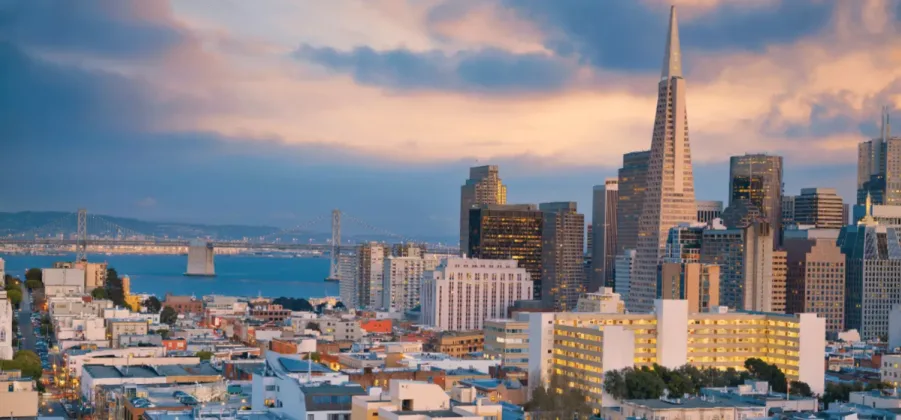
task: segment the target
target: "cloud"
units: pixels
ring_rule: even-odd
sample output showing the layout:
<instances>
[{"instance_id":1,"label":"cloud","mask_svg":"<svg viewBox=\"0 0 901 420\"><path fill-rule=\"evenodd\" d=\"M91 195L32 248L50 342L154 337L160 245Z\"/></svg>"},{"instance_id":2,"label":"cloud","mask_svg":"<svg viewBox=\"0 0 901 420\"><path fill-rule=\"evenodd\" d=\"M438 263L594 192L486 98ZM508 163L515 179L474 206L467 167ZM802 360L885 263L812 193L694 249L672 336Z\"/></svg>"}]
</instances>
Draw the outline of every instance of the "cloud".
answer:
<instances>
[{"instance_id":1,"label":"cloud","mask_svg":"<svg viewBox=\"0 0 901 420\"><path fill-rule=\"evenodd\" d=\"M138 200L135 204L139 207L154 207L157 205L157 201L155 198L151 197L145 197L145 198Z\"/></svg>"},{"instance_id":2,"label":"cloud","mask_svg":"<svg viewBox=\"0 0 901 420\"><path fill-rule=\"evenodd\" d=\"M347 52L338 51L329 47L319 48L304 44L294 53L297 58L315 63L337 72L351 74L358 83L402 90L447 90L457 92L519 93L543 92L560 90L577 79L577 68L573 63L542 53L516 54L496 49L488 49L461 52L450 55L440 51L432 51L419 53L404 49L385 51L376 51L368 47L359 47Z\"/></svg>"}]
</instances>

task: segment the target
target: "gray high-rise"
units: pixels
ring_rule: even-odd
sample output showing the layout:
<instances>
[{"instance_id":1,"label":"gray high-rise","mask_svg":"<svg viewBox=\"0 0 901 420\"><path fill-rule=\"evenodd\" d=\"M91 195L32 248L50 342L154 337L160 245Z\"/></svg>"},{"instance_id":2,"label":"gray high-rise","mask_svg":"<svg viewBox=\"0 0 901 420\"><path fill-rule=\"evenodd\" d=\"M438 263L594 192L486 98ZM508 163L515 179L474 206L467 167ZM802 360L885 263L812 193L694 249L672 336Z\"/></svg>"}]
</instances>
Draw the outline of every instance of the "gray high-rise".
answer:
<instances>
[{"instance_id":1,"label":"gray high-rise","mask_svg":"<svg viewBox=\"0 0 901 420\"><path fill-rule=\"evenodd\" d=\"M464 254L469 248L469 210L483 204L506 204L507 191L499 176L498 166L490 165L470 168L470 177L461 188L460 235L460 249Z\"/></svg>"},{"instance_id":2,"label":"gray high-rise","mask_svg":"<svg viewBox=\"0 0 901 420\"><path fill-rule=\"evenodd\" d=\"M883 107L881 130L880 136L869 141L860 143L858 149L857 204L863 205L868 193L871 197L872 203L876 205L901 205L901 137L892 137L888 109Z\"/></svg>"},{"instance_id":3,"label":"gray high-rise","mask_svg":"<svg viewBox=\"0 0 901 420\"><path fill-rule=\"evenodd\" d=\"M648 165L650 158L650 150L627 153L623 157L623 166L618 171L618 194L616 208L616 245L615 254L618 255L627 249L633 249L637 248L638 224L644 201L647 184Z\"/></svg>"},{"instance_id":4,"label":"gray high-rise","mask_svg":"<svg viewBox=\"0 0 901 420\"><path fill-rule=\"evenodd\" d=\"M605 179L605 184L595 186L593 190L593 201L591 235L591 270L588 282L588 290L593 292L602 287L613 287L617 239L617 208L619 192L618 187L618 180L614 178Z\"/></svg>"},{"instance_id":5,"label":"gray high-rise","mask_svg":"<svg viewBox=\"0 0 901 420\"><path fill-rule=\"evenodd\" d=\"M730 158L729 202L730 207L737 200L747 199L759 209L762 217L769 222L777 238L781 237L782 225L783 168L783 157L763 154L747 154L742 156L734 156Z\"/></svg>"},{"instance_id":6,"label":"gray high-rise","mask_svg":"<svg viewBox=\"0 0 901 420\"><path fill-rule=\"evenodd\" d=\"M575 309L579 296L586 291L585 273L582 265L584 244L584 215L577 212L576 202L539 203L539 210L543 212L542 256L541 295L544 306L559 311L571 311Z\"/></svg>"}]
</instances>

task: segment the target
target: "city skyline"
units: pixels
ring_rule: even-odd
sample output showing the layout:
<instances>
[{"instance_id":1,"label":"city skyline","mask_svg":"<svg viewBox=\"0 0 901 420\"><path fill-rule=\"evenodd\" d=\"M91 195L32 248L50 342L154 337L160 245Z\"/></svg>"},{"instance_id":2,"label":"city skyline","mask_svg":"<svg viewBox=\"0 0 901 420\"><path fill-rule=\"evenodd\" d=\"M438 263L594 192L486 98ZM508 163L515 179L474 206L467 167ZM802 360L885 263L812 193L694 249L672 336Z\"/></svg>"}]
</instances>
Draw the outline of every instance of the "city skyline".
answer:
<instances>
[{"instance_id":1,"label":"city skyline","mask_svg":"<svg viewBox=\"0 0 901 420\"><path fill-rule=\"evenodd\" d=\"M3 190L16 200L3 200L0 211L89 209L101 213L160 220L293 225L340 207L358 215L368 210L372 224L400 233L454 233L457 229L457 189L471 166L498 164L512 204L575 200L583 210L591 207L591 187L616 174L623 153L646 149L654 98L651 85L659 60L669 2L647 1L577 7L576 2L485 2L463 5L378 2L278 3L282 10L245 10L238 3L215 8L203 2L102 3L60 16L52 28L35 19L51 2L24 2L0 31L9 42L0 48L12 89L0 109L20 124L0 130L12 173L29 173ZM875 60L896 30L876 15L898 19L890 3L871 2L866 14L861 5L777 1L760 4L674 1L680 10L692 122L697 200L727 200L728 156L762 152L785 156L786 192L793 195L806 187L837 188L846 202L854 202L857 143L878 136L879 109L897 92L890 82L898 67ZM334 30L301 23L336 13L346 17ZM851 72L879 74L870 86L830 75ZM580 16L609 19L620 24L586 25ZM610 42L609 31L619 31L629 43ZM745 98L741 106L721 106L739 93ZM817 163L804 150L819 145ZM792 69L811 74L798 80ZM295 17L301 24L278 25ZM54 38L54 32L80 35ZM521 37L504 36L514 29Z\"/></svg>"}]
</instances>

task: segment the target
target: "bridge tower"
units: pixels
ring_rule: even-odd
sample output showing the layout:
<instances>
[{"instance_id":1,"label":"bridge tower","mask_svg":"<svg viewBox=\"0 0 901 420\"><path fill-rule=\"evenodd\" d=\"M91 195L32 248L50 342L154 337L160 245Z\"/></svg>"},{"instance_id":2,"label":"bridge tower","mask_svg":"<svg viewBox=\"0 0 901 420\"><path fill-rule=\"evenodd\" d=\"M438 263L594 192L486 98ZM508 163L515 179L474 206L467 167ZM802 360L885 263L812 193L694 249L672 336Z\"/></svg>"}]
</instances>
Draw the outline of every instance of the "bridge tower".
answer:
<instances>
[{"instance_id":1,"label":"bridge tower","mask_svg":"<svg viewBox=\"0 0 901 420\"><path fill-rule=\"evenodd\" d=\"M78 210L77 217L76 259L76 262L83 262L87 261L87 253L86 249L87 245L87 216L86 209L82 208Z\"/></svg>"},{"instance_id":2,"label":"bridge tower","mask_svg":"<svg viewBox=\"0 0 901 420\"><path fill-rule=\"evenodd\" d=\"M339 281L338 272L338 265L341 241L341 213L339 209L334 209L332 212L332 239L331 237L332 248L330 254L330 270L329 277L325 280L330 281Z\"/></svg>"}]
</instances>

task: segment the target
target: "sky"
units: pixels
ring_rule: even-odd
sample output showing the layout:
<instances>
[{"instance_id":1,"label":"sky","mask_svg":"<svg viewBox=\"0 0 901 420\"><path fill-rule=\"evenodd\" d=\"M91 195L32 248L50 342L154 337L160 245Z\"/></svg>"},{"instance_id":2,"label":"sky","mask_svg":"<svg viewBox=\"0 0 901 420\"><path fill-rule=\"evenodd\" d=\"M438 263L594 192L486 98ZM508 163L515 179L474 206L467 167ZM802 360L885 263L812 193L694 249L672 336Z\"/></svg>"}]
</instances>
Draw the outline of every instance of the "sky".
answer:
<instances>
[{"instance_id":1,"label":"sky","mask_svg":"<svg viewBox=\"0 0 901 420\"><path fill-rule=\"evenodd\" d=\"M92 213L160 220L293 226L316 219L324 232L331 209L339 208L348 216L344 228L351 232L365 225L404 235L453 235L458 229L459 189L472 165L498 164L512 204L575 200L590 219L592 187L615 175L623 153L649 148L670 3L677 5L687 91L689 129L698 199L726 199L729 155L768 153L785 156L785 193L797 194L802 187L835 187L848 200L854 196L857 143L878 134L879 109L886 104L895 114L901 103L901 2L885 0L266 0L97 0L69 2L50 0L0 0L0 155L4 168L0 184L0 211L87 209Z\"/></svg>"}]
</instances>

